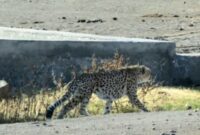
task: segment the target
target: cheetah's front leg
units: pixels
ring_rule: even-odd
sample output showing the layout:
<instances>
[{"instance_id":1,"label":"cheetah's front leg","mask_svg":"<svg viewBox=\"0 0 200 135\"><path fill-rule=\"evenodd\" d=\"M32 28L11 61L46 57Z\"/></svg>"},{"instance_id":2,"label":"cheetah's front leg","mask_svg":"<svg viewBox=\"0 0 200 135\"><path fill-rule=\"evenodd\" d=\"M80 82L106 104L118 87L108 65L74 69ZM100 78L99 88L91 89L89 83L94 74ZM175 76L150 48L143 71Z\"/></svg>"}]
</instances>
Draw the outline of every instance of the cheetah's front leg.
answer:
<instances>
[{"instance_id":1,"label":"cheetah's front leg","mask_svg":"<svg viewBox=\"0 0 200 135\"><path fill-rule=\"evenodd\" d=\"M128 93L129 100L131 101L132 106L136 105L139 109L145 112L149 112L148 111L146 108L140 101L137 97L136 92L130 93L132 92Z\"/></svg>"},{"instance_id":2,"label":"cheetah's front leg","mask_svg":"<svg viewBox=\"0 0 200 135\"><path fill-rule=\"evenodd\" d=\"M109 99L106 101L106 103L104 111L104 115L109 114L111 112L113 100Z\"/></svg>"},{"instance_id":3,"label":"cheetah's front leg","mask_svg":"<svg viewBox=\"0 0 200 135\"><path fill-rule=\"evenodd\" d=\"M146 108L140 101L138 98L137 93L137 87L135 87L130 84L129 86L128 84L128 90L127 95L133 107L135 104L139 109L145 112L149 112Z\"/></svg>"}]
</instances>

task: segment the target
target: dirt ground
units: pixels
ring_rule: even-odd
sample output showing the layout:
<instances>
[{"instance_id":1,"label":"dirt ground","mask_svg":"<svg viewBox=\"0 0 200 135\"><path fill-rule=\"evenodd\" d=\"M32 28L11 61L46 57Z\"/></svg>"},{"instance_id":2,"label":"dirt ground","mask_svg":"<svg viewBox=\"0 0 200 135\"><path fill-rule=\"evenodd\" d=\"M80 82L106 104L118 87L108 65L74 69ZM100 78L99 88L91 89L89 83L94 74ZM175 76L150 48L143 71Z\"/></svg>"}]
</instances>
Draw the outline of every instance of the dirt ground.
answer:
<instances>
[{"instance_id":1,"label":"dirt ground","mask_svg":"<svg viewBox=\"0 0 200 135\"><path fill-rule=\"evenodd\" d=\"M196 111L183 111L181 112L162 112L140 113L114 114L103 116L102 115L98 116L86 117L70 119L58 120L54 120L46 122L34 122L24 123L8 124L0 125L0 134L3 135L62 135L200 135L200 111L194 112Z\"/></svg>"},{"instance_id":2,"label":"dirt ground","mask_svg":"<svg viewBox=\"0 0 200 135\"><path fill-rule=\"evenodd\" d=\"M58 0L0 0L0 26L27 28L50 30L66 31L73 32L90 33L102 35L111 35L118 36L147 38L164 39L177 42L177 53L200 53L200 47L200 0L124 0Z\"/></svg>"}]
</instances>

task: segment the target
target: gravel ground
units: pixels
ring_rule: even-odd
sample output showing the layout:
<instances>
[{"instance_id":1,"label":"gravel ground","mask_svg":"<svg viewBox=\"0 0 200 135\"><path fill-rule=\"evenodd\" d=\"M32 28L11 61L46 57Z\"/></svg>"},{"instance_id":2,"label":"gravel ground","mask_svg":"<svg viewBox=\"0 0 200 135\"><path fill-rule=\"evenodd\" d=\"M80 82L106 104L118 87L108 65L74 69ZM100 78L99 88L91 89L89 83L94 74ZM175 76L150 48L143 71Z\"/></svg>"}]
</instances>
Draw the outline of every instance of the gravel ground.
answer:
<instances>
[{"instance_id":1,"label":"gravel ground","mask_svg":"<svg viewBox=\"0 0 200 135\"><path fill-rule=\"evenodd\" d=\"M27 28L50 30L66 31L73 32L90 33L102 35L109 35L131 37L149 38L164 39L177 42L177 53L200 53L200 47L200 0L125 0L74 0L4 0L0 0L0 26Z\"/></svg>"},{"instance_id":2,"label":"gravel ground","mask_svg":"<svg viewBox=\"0 0 200 135\"><path fill-rule=\"evenodd\" d=\"M162 112L140 113L114 114L103 116L97 116L77 118L60 120L54 120L46 122L32 122L26 123L6 124L0 125L0 134L3 135L46 135L44 134L53 135L200 135L200 111L182 111L180 112Z\"/></svg>"}]
</instances>

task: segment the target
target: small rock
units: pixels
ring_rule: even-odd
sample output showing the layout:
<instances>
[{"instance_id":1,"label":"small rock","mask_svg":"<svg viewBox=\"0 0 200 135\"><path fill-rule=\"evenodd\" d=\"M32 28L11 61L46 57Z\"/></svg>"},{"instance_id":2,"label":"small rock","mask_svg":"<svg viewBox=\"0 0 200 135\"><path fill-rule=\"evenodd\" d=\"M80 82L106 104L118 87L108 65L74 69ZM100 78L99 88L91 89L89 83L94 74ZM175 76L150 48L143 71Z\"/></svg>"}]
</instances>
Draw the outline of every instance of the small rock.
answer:
<instances>
[{"instance_id":1,"label":"small rock","mask_svg":"<svg viewBox=\"0 0 200 135\"><path fill-rule=\"evenodd\" d=\"M44 121L43 125L46 126L47 125Z\"/></svg>"},{"instance_id":2,"label":"small rock","mask_svg":"<svg viewBox=\"0 0 200 135\"><path fill-rule=\"evenodd\" d=\"M111 18L115 21L117 21L119 19L116 17Z\"/></svg>"},{"instance_id":3,"label":"small rock","mask_svg":"<svg viewBox=\"0 0 200 135\"><path fill-rule=\"evenodd\" d=\"M92 23L94 21L89 20L85 23Z\"/></svg>"},{"instance_id":4,"label":"small rock","mask_svg":"<svg viewBox=\"0 0 200 135\"><path fill-rule=\"evenodd\" d=\"M54 132L58 134L59 132L60 131L56 131Z\"/></svg>"},{"instance_id":5,"label":"small rock","mask_svg":"<svg viewBox=\"0 0 200 135\"><path fill-rule=\"evenodd\" d=\"M181 31L183 31L185 29L182 27L178 29Z\"/></svg>"},{"instance_id":6,"label":"small rock","mask_svg":"<svg viewBox=\"0 0 200 135\"><path fill-rule=\"evenodd\" d=\"M152 27L149 29L155 30L157 28Z\"/></svg>"},{"instance_id":7,"label":"small rock","mask_svg":"<svg viewBox=\"0 0 200 135\"><path fill-rule=\"evenodd\" d=\"M145 22L145 19L142 19L142 22Z\"/></svg>"},{"instance_id":8,"label":"small rock","mask_svg":"<svg viewBox=\"0 0 200 135\"><path fill-rule=\"evenodd\" d=\"M195 24L191 23L190 22L189 27L193 27L194 25Z\"/></svg>"},{"instance_id":9,"label":"small rock","mask_svg":"<svg viewBox=\"0 0 200 135\"><path fill-rule=\"evenodd\" d=\"M42 21L35 21L32 23L37 24L45 23Z\"/></svg>"},{"instance_id":10,"label":"small rock","mask_svg":"<svg viewBox=\"0 0 200 135\"><path fill-rule=\"evenodd\" d=\"M81 23L85 23L87 21L84 19L80 19L76 22Z\"/></svg>"},{"instance_id":11,"label":"small rock","mask_svg":"<svg viewBox=\"0 0 200 135\"><path fill-rule=\"evenodd\" d=\"M105 21L101 19L88 20L82 19L80 19L76 22L81 23L103 23Z\"/></svg>"},{"instance_id":12,"label":"small rock","mask_svg":"<svg viewBox=\"0 0 200 135\"><path fill-rule=\"evenodd\" d=\"M29 23L27 22L20 22L20 24L24 24L22 25Z\"/></svg>"},{"instance_id":13,"label":"small rock","mask_svg":"<svg viewBox=\"0 0 200 135\"><path fill-rule=\"evenodd\" d=\"M63 17L61 18L65 20L66 18L67 17Z\"/></svg>"},{"instance_id":14,"label":"small rock","mask_svg":"<svg viewBox=\"0 0 200 135\"><path fill-rule=\"evenodd\" d=\"M66 128L69 128L69 126L66 126Z\"/></svg>"},{"instance_id":15,"label":"small rock","mask_svg":"<svg viewBox=\"0 0 200 135\"><path fill-rule=\"evenodd\" d=\"M161 133L161 135L170 135L166 133L165 133Z\"/></svg>"},{"instance_id":16,"label":"small rock","mask_svg":"<svg viewBox=\"0 0 200 135\"><path fill-rule=\"evenodd\" d=\"M102 23L105 22L101 19L97 19L93 20L88 20L87 23L97 23L98 22Z\"/></svg>"},{"instance_id":17,"label":"small rock","mask_svg":"<svg viewBox=\"0 0 200 135\"><path fill-rule=\"evenodd\" d=\"M152 130L156 130L155 126L154 128L153 126Z\"/></svg>"},{"instance_id":18,"label":"small rock","mask_svg":"<svg viewBox=\"0 0 200 135\"><path fill-rule=\"evenodd\" d=\"M191 114L193 113L188 113L189 116L193 115Z\"/></svg>"},{"instance_id":19,"label":"small rock","mask_svg":"<svg viewBox=\"0 0 200 135\"><path fill-rule=\"evenodd\" d=\"M172 17L179 17L179 15L175 15Z\"/></svg>"},{"instance_id":20,"label":"small rock","mask_svg":"<svg viewBox=\"0 0 200 135\"><path fill-rule=\"evenodd\" d=\"M156 14L150 14L144 15L141 17L163 17L163 15L162 14L154 13Z\"/></svg>"},{"instance_id":21,"label":"small rock","mask_svg":"<svg viewBox=\"0 0 200 135\"><path fill-rule=\"evenodd\" d=\"M172 130L169 132L173 133L176 133L176 130Z\"/></svg>"}]
</instances>

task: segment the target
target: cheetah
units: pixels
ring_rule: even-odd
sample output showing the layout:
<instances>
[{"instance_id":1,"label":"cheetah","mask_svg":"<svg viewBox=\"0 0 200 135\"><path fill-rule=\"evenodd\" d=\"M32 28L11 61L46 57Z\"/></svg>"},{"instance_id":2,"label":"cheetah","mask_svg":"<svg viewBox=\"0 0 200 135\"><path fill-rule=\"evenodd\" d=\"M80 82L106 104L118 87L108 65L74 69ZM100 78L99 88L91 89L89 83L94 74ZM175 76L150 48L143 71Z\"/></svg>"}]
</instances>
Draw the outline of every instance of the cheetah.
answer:
<instances>
[{"instance_id":1,"label":"cheetah","mask_svg":"<svg viewBox=\"0 0 200 135\"><path fill-rule=\"evenodd\" d=\"M145 106L141 103L137 97L137 88L140 83L148 82L150 79L151 75L151 71L148 67L141 65L135 65L133 66L129 66L116 70L96 72L97 73L86 73L79 76L75 78L70 82L68 84L68 90L60 99L56 101L47 108L46 116L47 120L51 118L56 107L57 107L63 103L64 101L68 100L68 103L64 105L59 114L58 117L60 119L64 117L64 115L75 107L80 104L80 115L83 115L88 116L89 114L87 110L87 106L91 97L93 93L97 95L100 99L106 100L106 106L105 104L104 114L108 114L110 113L113 101L120 98L125 95L127 95L132 105L136 105L139 109L146 112L148 111Z\"/></svg>"}]
</instances>

